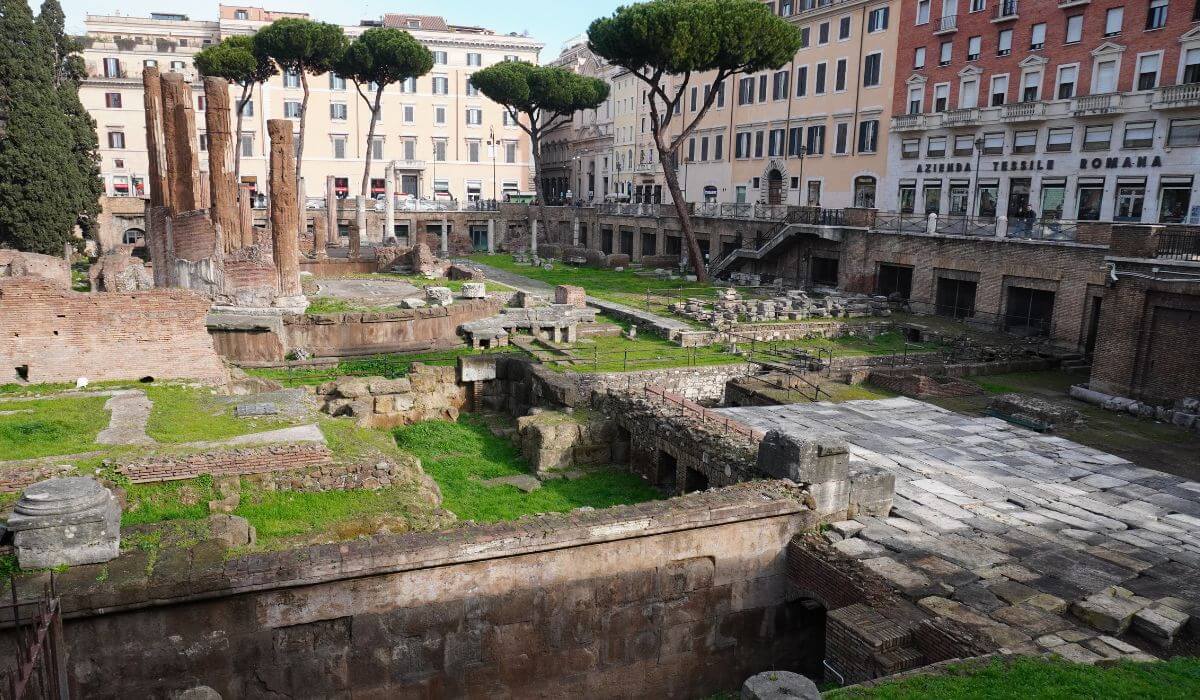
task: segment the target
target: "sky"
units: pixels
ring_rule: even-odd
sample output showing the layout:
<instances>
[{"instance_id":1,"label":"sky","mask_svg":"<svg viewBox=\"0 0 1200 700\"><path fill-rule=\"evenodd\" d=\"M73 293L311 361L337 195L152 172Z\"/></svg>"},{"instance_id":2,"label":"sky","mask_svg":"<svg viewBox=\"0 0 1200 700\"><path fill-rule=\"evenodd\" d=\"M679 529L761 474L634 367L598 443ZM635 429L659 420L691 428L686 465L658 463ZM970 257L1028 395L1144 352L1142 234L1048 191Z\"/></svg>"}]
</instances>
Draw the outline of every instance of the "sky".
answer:
<instances>
[{"instance_id":1,"label":"sky","mask_svg":"<svg viewBox=\"0 0 1200 700\"><path fill-rule=\"evenodd\" d=\"M592 19L611 13L619 4L630 4L630 0L591 0L587 3L576 0L421 0L350 0L344 3L316 2L305 0L255 0L244 4L275 10L308 12L314 19L341 24L356 24L363 18L378 18L386 12L441 15L451 24L481 26L503 33L528 31L530 36L545 44L541 54L542 62L558 56L564 42L585 32ZM67 30L73 33L82 33L86 14L119 14L129 16L146 17L152 12L181 13L195 20L216 20L218 0L60 0L67 17ZM41 0L29 0L35 11Z\"/></svg>"}]
</instances>

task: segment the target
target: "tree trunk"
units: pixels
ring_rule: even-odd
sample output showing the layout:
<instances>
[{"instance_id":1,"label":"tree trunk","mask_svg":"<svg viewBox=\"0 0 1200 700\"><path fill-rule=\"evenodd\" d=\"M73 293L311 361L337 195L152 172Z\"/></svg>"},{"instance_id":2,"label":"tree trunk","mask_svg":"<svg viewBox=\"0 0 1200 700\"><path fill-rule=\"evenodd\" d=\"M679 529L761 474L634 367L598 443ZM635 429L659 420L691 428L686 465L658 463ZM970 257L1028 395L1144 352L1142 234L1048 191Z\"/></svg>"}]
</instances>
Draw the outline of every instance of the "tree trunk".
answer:
<instances>
[{"instance_id":1,"label":"tree trunk","mask_svg":"<svg viewBox=\"0 0 1200 700\"><path fill-rule=\"evenodd\" d=\"M361 186L361 194L365 197L370 197L369 187L370 179L370 171L373 159L373 150L372 145L377 125L377 119L383 91L382 84L377 90L368 131L366 145L365 163Z\"/></svg>"},{"instance_id":2,"label":"tree trunk","mask_svg":"<svg viewBox=\"0 0 1200 700\"><path fill-rule=\"evenodd\" d=\"M300 120L298 143L296 149L296 178L298 185L302 180L302 164L305 142L306 131L307 109L309 103L310 91L306 71L302 68L300 73L303 90L302 110ZM297 198L300 214L298 218L298 227L297 236L303 236L307 231L306 202L301 199L304 195L297 186Z\"/></svg>"},{"instance_id":3,"label":"tree trunk","mask_svg":"<svg viewBox=\"0 0 1200 700\"><path fill-rule=\"evenodd\" d=\"M538 211L537 216L541 223L542 235L547 236L549 231L545 209L545 203L541 173L540 142L540 130L533 125L537 123L530 114L531 128L529 132L531 145L531 155L533 159L535 180L535 193L537 201Z\"/></svg>"},{"instance_id":4,"label":"tree trunk","mask_svg":"<svg viewBox=\"0 0 1200 700\"><path fill-rule=\"evenodd\" d=\"M698 282L708 282L709 278L707 268L696 239L692 223L683 194L679 188L678 177L674 164L672 154L664 149L660 140L656 134L656 144L668 188L670 192L687 248L688 256Z\"/></svg>"}]
</instances>

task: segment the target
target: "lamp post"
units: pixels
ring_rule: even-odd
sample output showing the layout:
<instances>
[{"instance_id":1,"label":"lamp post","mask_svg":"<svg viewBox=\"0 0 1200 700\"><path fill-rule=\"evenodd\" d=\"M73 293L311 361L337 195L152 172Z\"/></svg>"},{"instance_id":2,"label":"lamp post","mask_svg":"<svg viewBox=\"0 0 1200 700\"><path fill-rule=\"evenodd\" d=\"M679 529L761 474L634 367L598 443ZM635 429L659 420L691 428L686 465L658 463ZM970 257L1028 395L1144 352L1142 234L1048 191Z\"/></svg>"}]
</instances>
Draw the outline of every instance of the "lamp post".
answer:
<instances>
[{"instance_id":1,"label":"lamp post","mask_svg":"<svg viewBox=\"0 0 1200 700\"><path fill-rule=\"evenodd\" d=\"M491 156L493 168L493 202L498 202L497 177L497 165L496 167L497 158L496 153L497 149L497 145L495 137L494 126L489 128L489 148L491 152Z\"/></svg>"},{"instance_id":2,"label":"lamp post","mask_svg":"<svg viewBox=\"0 0 1200 700\"><path fill-rule=\"evenodd\" d=\"M800 146L797 152L797 156L800 162L799 180L800 192L798 196L798 201L801 207L805 205L806 188L803 175L804 171L804 160L807 154L807 148L804 146Z\"/></svg>"},{"instance_id":3,"label":"lamp post","mask_svg":"<svg viewBox=\"0 0 1200 700\"><path fill-rule=\"evenodd\" d=\"M978 195L979 181L979 168L983 147L985 142L982 137L977 137L974 141L975 150L974 183L971 194L971 200L967 215L972 216L977 214L975 208Z\"/></svg>"}]
</instances>

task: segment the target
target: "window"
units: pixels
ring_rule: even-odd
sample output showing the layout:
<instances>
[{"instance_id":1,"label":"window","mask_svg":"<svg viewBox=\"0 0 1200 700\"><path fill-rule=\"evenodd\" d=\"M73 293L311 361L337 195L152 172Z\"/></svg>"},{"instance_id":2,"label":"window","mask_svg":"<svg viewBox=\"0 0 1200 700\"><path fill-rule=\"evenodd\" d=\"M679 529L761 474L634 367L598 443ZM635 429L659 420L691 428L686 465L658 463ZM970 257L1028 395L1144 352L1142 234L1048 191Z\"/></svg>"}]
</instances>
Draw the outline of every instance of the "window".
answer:
<instances>
[{"instance_id":1,"label":"window","mask_svg":"<svg viewBox=\"0 0 1200 700\"><path fill-rule=\"evenodd\" d=\"M758 102L767 102L768 79L768 75L764 74L759 76L758 89ZM678 106L676 109L676 114L678 114Z\"/></svg>"},{"instance_id":2,"label":"window","mask_svg":"<svg viewBox=\"0 0 1200 700\"><path fill-rule=\"evenodd\" d=\"M778 129L772 129L769 134L768 154L772 157L783 156L784 154L786 133L785 129L780 128Z\"/></svg>"},{"instance_id":3,"label":"window","mask_svg":"<svg viewBox=\"0 0 1200 700\"><path fill-rule=\"evenodd\" d=\"M1100 219L1104 190L1104 179L1081 178L1078 184L1077 197L1078 202L1076 220L1087 221L1096 221Z\"/></svg>"},{"instance_id":4,"label":"window","mask_svg":"<svg viewBox=\"0 0 1200 700\"><path fill-rule=\"evenodd\" d=\"M248 20L248 12L245 10L235 10L235 19L240 20Z\"/></svg>"},{"instance_id":5,"label":"window","mask_svg":"<svg viewBox=\"0 0 1200 700\"><path fill-rule=\"evenodd\" d=\"M402 159L409 161L416 159L416 138L403 138L401 141L401 145Z\"/></svg>"},{"instance_id":6,"label":"window","mask_svg":"<svg viewBox=\"0 0 1200 700\"><path fill-rule=\"evenodd\" d=\"M774 100L778 100L787 99L789 95L790 85L789 86L790 71L777 71L773 78L773 91L772 95ZM693 87L692 98L692 110L695 111L696 95Z\"/></svg>"},{"instance_id":7,"label":"window","mask_svg":"<svg viewBox=\"0 0 1200 700\"><path fill-rule=\"evenodd\" d=\"M763 156L764 137L762 131L757 131L754 135L754 158L762 158Z\"/></svg>"},{"instance_id":8,"label":"window","mask_svg":"<svg viewBox=\"0 0 1200 700\"><path fill-rule=\"evenodd\" d=\"M841 40L845 40L851 37L851 17L846 16L839 19L839 27L838 38Z\"/></svg>"},{"instance_id":9,"label":"window","mask_svg":"<svg viewBox=\"0 0 1200 700\"><path fill-rule=\"evenodd\" d=\"M105 58L103 62L104 68L104 77L109 78L115 78L122 77L122 72L119 59L115 58Z\"/></svg>"},{"instance_id":10,"label":"window","mask_svg":"<svg viewBox=\"0 0 1200 700\"><path fill-rule=\"evenodd\" d=\"M908 92L908 114L920 114L922 111L923 93L924 93L923 87L917 86L910 86Z\"/></svg>"},{"instance_id":11,"label":"window","mask_svg":"<svg viewBox=\"0 0 1200 700\"><path fill-rule=\"evenodd\" d=\"M835 80L835 92L840 92L845 91L846 87L847 65L848 67L847 59L838 59L836 63Z\"/></svg>"},{"instance_id":12,"label":"window","mask_svg":"<svg viewBox=\"0 0 1200 700\"><path fill-rule=\"evenodd\" d=\"M823 45L829 42L830 26L828 22L820 24L818 28L818 45Z\"/></svg>"},{"instance_id":13,"label":"window","mask_svg":"<svg viewBox=\"0 0 1200 700\"><path fill-rule=\"evenodd\" d=\"M871 10L868 15L867 31L871 33L884 31L888 28L889 14L890 10L888 6L884 6Z\"/></svg>"},{"instance_id":14,"label":"window","mask_svg":"<svg viewBox=\"0 0 1200 700\"><path fill-rule=\"evenodd\" d=\"M1074 97L1076 89L1076 85L1078 68L1072 65L1059 67L1058 74L1056 95L1058 99L1068 99Z\"/></svg>"},{"instance_id":15,"label":"window","mask_svg":"<svg viewBox=\"0 0 1200 700\"><path fill-rule=\"evenodd\" d=\"M810 43L810 27L803 27L800 31L800 47L805 48L809 47Z\"/></svg>"},{"instance_id":16,"label":"window","mask_svg":"<svg viewBox=\"0 0 1200 700\"><path fill-rule=\"evenodd\" d=\"M1006 56L1011 54L1012 47L1013 33L1013 29L1005 29L999 32L998 38L997 55L1000 56Z\"/></svg>"},{"instance_id":17,"label":"window","mask_svg":"<svg viewBox=\"0 0 1200 700\"><path fill-rule=\"evenodd\" d=\"M1188 84L1200 83L1200 48L1190 48L1185 53L1183 62L1184 68L1181 83Z\"/></svg>"},{"instance_id":18,"label":"window","mask_svg":"<svg viewBox=\"0 0 1200 700\"><path fill-rule=\"evenodd\" d=\"M858 146L859 153L875 153L878 145L879 125L879 120L867 120L860 123L859 127Z\"/></svg>"},{"instance_id":19,"label":"window","mask_svg":"<svg viewBox=\"0 0 1200 700\"><path fill-rule=\"evenodd\" d=\"M1160 184L1160 206L1159 223L1183 223L1190 209L1191 201L1192 177L1163 177Z\"/></svg>"},{"instance_id":20,"label":"window","mask_svg":"<svg viewBox=\"0 0 1200 700\"><path fill-rule=\"evenodd\" d=\"M435 76L432 80L432 84L433 94L443 95L448 94L448 79L443 76Z\"/></svg>"},{"instance_id":21,"label":"window","mask_svg":"<svg viewBox=\"0 0 1200 700\"><path fill-rule=\"evenodd\" d=\"M960 85L959 100L959 109L972 109L978 106L978 79L973 77L963 79Z\"/></svg>"},{"instance_id":22,"label":"window","mask_svg":"<svg viewBox=\"0 0 1200 700\"><path fill-rule=\"evenodd\" d=\"M411 77L399 82L399 91L402 93L407 93L411 94L416 92L416 77Z\"/></svg>"},{"instance_id":23,"label":"window","mask_svg":"<svg viewBox=\"0 0 1200 700\"><path fill-rule=\"evenodd\" d=\"M844 122L836 124L835 129L835 134L834 155L844 155L848 153L849 124Z\"/></svg>"},{"instance_id":24,"label":"window","mask_svg":"<svg viewBox=\"0 0 1200 700\"><path fill-rule=\"evenodd\" d=\"M1000 155L1004 154L1005 136L1004 132L993 132L984 134L983 140L982 153L986 155Z\"/></svg>"},{"instance_id":25,"label":"window","mask_svg":"<svg viewBox=\"0 0 1200 700\"><path fill-rule=\"evenodd\" d=\"M106 108L118 109L122 107L122 97L120 93L105 93L105 104Z\"/></svg>"},{"instance_id":26,"label":"window","mask_svg":"<svg viewBox=\"0 0 1200 700\"><path fill-rule=\"evenodd\" d=\"M807 153L810 155L822 155L825 151L825 131L826 127L822 125L809 126L807 132Z\"/></svg>"},{"instance_id":27,"label":"window","mask_svg":"<svg viewBox=\"0 0 1200 700\"><path fill-rule=\"evenodd\" d=\"M481 142L478 140L468 140L467 142L468 161L472 163L476 163L480 162L480 152Z\"/></svg>"},{"instance_id":28,"label":"window","mask_svg":"<svg viewBox=\"0 0 1200 700\"><path fill-rule=\"evenodd\" d=\"M754 104L754 79L750 77L740 79L739 84L739 92L738 105Z\"/></svg>"},{"instance_id":29,"label":"window","mask_svg":"<svg viewBox=\"0 0 1200 700\"><path fill-rule=\"evenodd\" d=\"M241 152L241 156L246 158L253 157L254 153L254 137L252 133L244 133L239 135L239 148Z\"/></svg>"},{"instance_id":30,"label":"window","mask_svg":"<svg viewBox=\"0 0 1200 700\"><path fill-rule=\"evenodd\" d=\"M1149 31L1162 28L1166 25L1168 6L1168 0L1150 0L1149 8L1146 21L1146 30Z\"/></svg>"},{"instance_id":31,"label":"window","mask_svg":"<svg viewBox=\"0 0 1200 700\"><path fill-rule=\"evenodd\" d=\"M929 137L927 142L926 157L944 157L946 153L947 137L942 136Z\"/></svg>"},{"instance_id":32,"label":"window","mask_svg":"<svg viewBox=\"0 0 1200 700\"><path fill-rule=\"evenodd\" d=\"M208 149L208 135L205 133L201 133L199 136L199 150L205 153ZM120 167L120 163L118 161L118 167Z\"/></svg>"},{"instance_id":33,"label":"window","mask_svg":"<svg viewBox=\"0 0 1200 700\"><path fill-rule=\"evenodd\" d=\"M109 131L107 136L108 146L111 149L125 149L125 134L121 131Z\"/></svg>"},{"instance_id":34,"label":"window","mask_svg":"<svg viewBox=\"0 0 1200 700\"><path fill-rule=\"evenodd\" d=\"M1039 23L1032 26L1030 48L1030 50L1039 50L1044 49L1046 33L1046 23Z\"/></svg>"},{"instance_id":35,"label":"window","mask_svg":"<svg viewBox=\"0 0 1200 700\"><path fill-rule=\"evenodd\" d=\"M205 95L198 95L197 98L197 111L202 112L206 111L206 104L207 104Z\"/></svg>"},{"instance_id":36,"label":"window","mask_svg":"<svg viewBox=\"0 0 1200 700\"><path fill-rule=\"evenodd\" d=\"M517 162L517 157L518 143L514 141L509 141L504 143L504 162L507 163L512 164Z\"/></svg>"},{"instance_id":37,"label":"window","mask_svg":"<svg viewBox=\"0 0 1200 700\"><path fill-rule=\"evenodd\" d=\"M1026 154L1035 152L1037 140L1037 131L1032 130L1028 131L1018 131L1014 133L1014 143L1012 151L1015 154Z\"/></svg>"},{"instance_id":38,"label":"window","mask_svg":"<svg viewBox=\"0 0 1200 700\"><path fill-rule=\"evenodd\" d=\"M1098 94L1104 94L1116 92L1117 82L1117 62L1114 60L1105 60L1098 62L1096 69L1095 82L1093 93Z\"/></svg>"},{"instance_id":39,"label":"window","mask_svg":"<svg viewBox=\"0 0 1200 700\"><path fill-rule=\"evenodd\" d=\"M724 82L716 83L713 88L716 92L715 105L716 109L723 109L725 102Z\"/></svg>"},{"instance_id":40,"label":"window","mask_svg":"<svg viewBox=\"0 0 1200 700\"><path fill-rule=\"evenodd\" d=\"M466 82L466 96L479 96L479 89L475 86L469 77Z\"/></svg>"},{"instance_id":41,"label":"window","mask_svg":"<svg viewBox=\"0 0 1200 700\"><path fill-rule=\"evenodd\" d=\"M347 105L344 103L330 103L330 118L333 120L346 120L348 113Z\"/></svg>"},{"instance_id":42,"label":"window","mask_svg":"<svg viewBox=\"0 0 1200 700\"><path fill-rule=\"evenodd\" d=\"M991 91L990 106L999 106L1005 104L1008 86L1008 75L993 76L991 83Z\"/></svg>"},{"instance_id":43,"label":"window","mask_svg":"<svg viewBox=\"0 0 1200 700\"><path fill-rule=\"evenodd\" d=\"M1177 119L1170 122L1169 134L1167 141L1167 146L1176 147L1200 146L1200 119Z\"/></svg>"},{"instance_id":44,"label":"window","mask_svg":"<svg viewBox=\"0 0 1200 700\"><path fill-rule=\"evenodd\" d=\"M820 95L825 94L826 90L827 64L823 62L816 65L816 70L814 90L814 94Z\"/></svg>"},{"instance_id":45,"label":"window","mask_svg":"<svg viewBox=\"0 0 1200 700\"><path fill-rule=\"evenodd\" d=\"M434 121L435 125L445 125L447 120L446 106L434 106Z\"/></svg>"},{"instance_id":46,"label":"window","mask_svg":"<svg viewBox=\"0 0 1200 700\"><path fill-rule=\"evenodd\" d=\"M186 68L185 62L181 61L171 61L170 66L172 71L181 72L185 70Z\"/></svg>"},{"instance_id":47,"label":"window","mask_svg":"<svg viewBox=\"0 0 1200 700\"><path fill-rule=\"evenodd\" d=\"M1073 138L1073 128L1068 127L1064 128L1053 128L1049 130L1047 139L1046 152L1066 152L1071 150Z\"/></svg>"},{"instance_id":48,"label":"window","mask_svg":"<svg viewBox=\"0 0 1200 700\"><path fill-rule=\"evenodd\" d=\"M950 88L949 84L939 84L934 86L934 104L933 111L936 113L947 111Z\"/></svg>"},{"instance_id":49,"label":"window","mask_svg":"<svg viewBox=\"0 0 1200 700\"><path fill-rule=\"evenodd\" d=\"M147 59L143 61L143 67L156 67L158 64L157 60L153 59Z\"/></svg>"},{"instance_id":50,"label":"window","mask_svg":"<svg viewBox=\"0 0 1200 700\"><path fill-rule=\"evenodd\" d=\"M723 160L724 137L722 133L715 136L714 145L714 160L718 161Z\"/></svg>"},{"instance_id":51,"label":"window","mask_svg":"<svg viewBox=\"0 0 1200 700\"><path fill-rule=\"evenodd\" d=\"M807 93L808 73L808 66L802 66L797 69L797 97L805 97Z\"/></svg>"},{"instance_id":52,"label":"window","mask_svg":"<svg viewBox=\"0 0 1200 700\"><path fill-rule=\"evenodd\" d=\"M445 162L447 155L447 140L443 138L444 139L435 139L433 143L433 151L434 161L439 162Z\"/></svg>"},{"instance_id":53,"label":"window","mask_svg":"<svg viewBox=\"0 0 1200 700\"><path fill-rule=\"evenodd\" d=\"M1117 206L1114 215L1114 221L1129 221L1134 222L1141 221L1145 196L1145 185L1144 181L1123 183L1118 180L1117 195Z\"/></svg>"},{"instance_id":54,"label":"window","mask_svg":"<svg viewBox=\"0 0 1200 700\"><path fill-rule=\"evenodd\" d=\"M302 111L302 103L294 101L285 101L284 106L284 118L300 118Z\"/></svg>"},{"instance_id":55,"label":"window","mask_svg":"<svg viewBox=\"0 0 1200 700\"><path fill-rule=\"evenodd\" d=\"M1148 148L1153 145L1154 127L1156 123L1152 122L1139 122L1126 124L1123 144L1124 148Z\"/></svg>"},{"instance_id":56,"label":"window","mask_svg":"<svg viewBox=\"0 0 1200 700\"><path fill-rule=\"evenodd\" d=\"M415 105L407 104L402 106L402 119L404 123L409 124L415 123Z\"/></svg>"},{"instance_id":57,"label":"window","mask_svg":"<svg viewBox=\"0 0 1200 700\"><path fill-rule=\"evenodd\" d=\"M969 38L968 43L967 60L970 61L978 60L980 58L982 37L980 36L974 36Z\"/></svg>"},{"instance_id":58,"label":"window","mask_svg":"<svg viewBox=\"0 0 1200 700\"><path fill-rule=\"evenodd\" d=\"M931 0L918 0L917 4L916 21L916 25L926 24L929 22L930 16L930 12Z\"/></svg>"},{"instance_id":59,"label":"window","mask_svg":"<svg viewBox=\"0 0 1200 700\"><path fill-rule=\"evenodd\" d=\"M1152 90L1158 86L1160 64L1161 54L1148 54L1138 57L1137 78L1137 90Z\"/></svg>"},{"instance_id":60,"label":"window","mask_svg":"<svg viewBox=\"0 0 1200 700\"><path fill-rule=\"evenodd\" d=\"M346 89L346 82L345 78L331 71L329 75L330 90L343 91Z\"/></svg>"},{"instance_id":61,"label":"window","mask_svg":"<svg viewBox=\"0 0 1200 700\"><path fill-rule=\"evenodd\" d=\"M1041 71L1030 71L1023 76L1022 89L1022 102L1028 102L1037 101L1040 97L1040 91L1042 76Z\"/></svg>"},{"instance_id":62,"label":"window","mask_svg":"<svg viewBox=\"0 0 1200 700\"><path fill-rule=\"evenodd\" d=\"M923 46L915 48L913 64L914 69L921 69L925 67L926 63L926 47Z\"/></svg>"},{"instance_id":63,"label":"window","mask_svg":"<svg viewBox=\"0 0 1200 700\"><path fill-rule=\"evenodd\" d=\"M1115 36L1121 32L1123 23L1123 7L1117 7L1111 8L1106 12L1104 36L1107 37Z\"/></svg>"},{"instance_id":64,"label":"window","mask_svg":"<svg viewBox=\"0 0 1200 700\"><path fill-rule=\"evenodd\" d=\"M433 51L433 61L435 65L443 65L447 64L447 53L444 51Z\"/></svg>"},{"instance_id":65,"label":"window","mask_svg":"<svg viewBox=\"0 0 1200 700\"><path fill-rule=\"evenodd\" d=\"M735 138L735 158L742 159L750 157L750 146L752 136L750 132L739 132Z\"/></svg>"},{"instance_id":66,"label":"window","mask_svg":"<svg viewBox=\"0 0 1200 700\"><path fill-rule=\"evenodd\" d=\"M697 111L697 101L698 91L696 86L693 86L690 91L690 110L694 112ZM775 99L780 99L777 95ZM778 73L775 78L778 79ZM706 87L706 95L707 93L707 85Z\"/></svg>"},{"instance_id":67,"label":"window","mask_svg":"<svg viewBox=\"0 0 1200 700\"><path fill-rule=\"evenodd\" d=\"M901 156L905 159L914 159L919 158L920 152L920 139L906 139L902 141Z\"/></svg>"},{"instance_id":68,"label":"window","mask_svg":"<svg viewBox=\"0 0 1200 700\"><path fill-rule=\"evenodd\" d=\"M709 160L710 150L710 138L706 136L701 138L700 156L700 160L705 162Z\"/></svg>"},{"instance_id":69,"label":"window","mask_svg":"<svg viewBox=\"0 0 1200 700\"><path fill-rule=\"evenodd\" d=\"M467 66L482 66L482 58L480 53L474 53L470 52L466 54L467 62Z\"/></svg>"},{"instance_id":70,"label":"window","mask_svg":"<svg viewBox=\"0 0 1200 700\"><path fill-rule=\"evenodd\" d=\"M872 53L865 57L863 72L863 87L870 87L879 86L881 78L881 61L882 55L878 53Z\"/></svg>"},{"instance_id":71,"label":"window","mask_svg":"<svg viewBox=\"0 0 1200 700\"><path fill-rule=\"evenodd\" d=\"M478 108L466 108L466 124L468 125L477 126L482 124L482 110Z\"/></svg>"},{"instance_id":72,"label":"window","mask_svg":"<svg viewBox=\"0 0 1200 700\"><path fill-rule=\"evenodd\" d=\"M283 76L284 88L297 88L301 87L301 78L298 72L288 70L284 72Z\"/></svg>"},{"instance_id":73,"label":"window","mask_svg":"<svg viewBox=\"0 0 1200 700\"><path fill-rule=\"evenodd\" d=\"M347 138L343 135L332 135L333 157L336 159L345 159L347 156Z\"/></svg>"},{"instance_id":74,"label":"window","mask_svg":"<svg viewBox=\"0 0 1200 700\"><path fill-rule=\"evenodd\" d=\"M377 136L372 138L371 143L371 157L375 160L383 160L384 156L384 137Z\"/></svg>"},{"instance_id":75,"label":"window","mask_svg":"<svg viewBox=\"0 0 1200 700\"><path fill-rule=\"evenodd\" d=\"M1085 136L1082 148L1086 151L1090 151L1107 150L1110 146L1112 131L1112 125L1099 125L1085 127Z\"/></svg>"},{"instance_id":76,"label":"window","mask_svg":"<svg viewBox=\"0 0 1200 700\"><path fill-rule=\"evenodd\" d=\"M1083 21L1083 15L1073 15L1067 19L1065 35L1065 43L1071 44L1080 42L1082 37Z\"/></svg>"},{"instance_id":77,"label":"window","mask_svg":"<svg viewBox=\"0 0 1200 700\"><path fill-rule=\"evenodd\" d=\"M950 64L952 59L952 50L953 46L951 42L948 41L941 43L939 53L939 65L945 66Z\"/></svg>"}]
</instances>

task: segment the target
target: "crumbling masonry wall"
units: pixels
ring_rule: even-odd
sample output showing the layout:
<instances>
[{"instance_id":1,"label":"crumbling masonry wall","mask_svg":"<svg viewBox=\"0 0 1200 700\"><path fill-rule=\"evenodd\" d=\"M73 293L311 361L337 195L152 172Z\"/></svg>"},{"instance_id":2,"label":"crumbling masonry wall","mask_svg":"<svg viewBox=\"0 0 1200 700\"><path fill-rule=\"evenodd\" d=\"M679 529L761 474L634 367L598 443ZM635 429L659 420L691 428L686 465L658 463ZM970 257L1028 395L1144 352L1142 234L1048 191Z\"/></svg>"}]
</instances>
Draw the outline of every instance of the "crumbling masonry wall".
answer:
<instances>
[{"instance_id":1,"label":"crumbling masonry wall","mask_svg":"<svg viewBox=\"0 0 1200 700\"><path fill-rule=\"evenodd\" d=\"M68 291L37 277L0 279L0 382L73 382L81 376L94 381L140 379L192 379L219 384L228 380L228 373L203 325L209 304L203 297L183 290L159 290L125 293L84 294Z\"/></svg>"}]
</instances>

